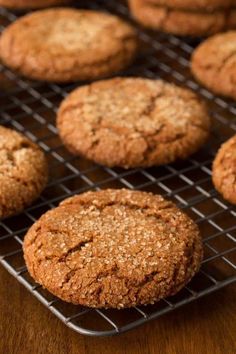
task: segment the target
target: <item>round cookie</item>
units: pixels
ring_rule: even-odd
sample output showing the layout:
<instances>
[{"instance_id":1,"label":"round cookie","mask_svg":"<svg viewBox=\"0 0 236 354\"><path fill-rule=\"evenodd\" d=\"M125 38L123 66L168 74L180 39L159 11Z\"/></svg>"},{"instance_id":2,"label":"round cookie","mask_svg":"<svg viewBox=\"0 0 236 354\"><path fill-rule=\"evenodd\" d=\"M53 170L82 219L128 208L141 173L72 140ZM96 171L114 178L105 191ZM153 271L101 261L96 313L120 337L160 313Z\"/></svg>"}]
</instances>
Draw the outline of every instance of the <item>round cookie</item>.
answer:
<instances>
[{"instance_id":1,"label":"round cookie","mask_svg":"<svg viewBox=\"0 0 236 354\"><path fill-rule=\"evenodd\" d=\"M117 166L127 168L152 166L170 163L178 159L184 159L198 150L205 142L208 136L210 121L205 106L193 92L163 81L140 78L115 78L109 80L105 80L81 87L72 92L63 102L58 112L57 125L61 139L66 146L72 153L83 156L98 163L110 166Z\"/></svg>"},{"instance_id":2,"label":"round cookie","mask_svg":"<svg viewBox=\"0 0 236 354\"><path fill-rule=\"evenodd\" d=\"M88 192L68 199L61 203L59 207L44 214L31 228L25 237L23 247L26 264L30 273L35 280L52 293L65 301L96 308L122 308L151 303L176 293L187 283L199 269L202 258L202 242L197 225L173 204L159 196L147 192L124 190L106 190L98 192Z\"/></svg>"},{"instance_id":3,"label":"round cookie","mask_svg":"<svg viewBox=\"0 0 236 354\"><path fill-rule=\"evenodd\" d=\"M236 1L234 0L142 0L145 2L150 3L161 6L165 6L173 9L194 10L212 11L213 10L229 8L232 6L236 6Z\"/></svg>"},{"instance_id":4,"label":"round cookie","mask_svg":"<svg viewBox=\"0 0 236 354\"><path fill-rule=\"evenodd\" d=\"M21 18L7 28L3 33L0 39L0 55L3 62L12 69L16 70L23 75L33 79L57 82L65 82L94 79L101 77L107 76L123 69L130 64L136 54L137 46L137 40L136 31L128 24L118 17L105 13L86 10L79 10L67 8L58 8L39 11L29 14Z\"/></svg>"},{"instance_id":5,"label":"round cookie","mask_svg":"<svg viewBox=\"0 0 236 354\"><path fill-rule=\"evenodd\" d=\"M236 100L236 31L229 31L229 32L216 35L206 40L197 47L193 53L191 61L191 69L194 76L198 81L210 90L217 94L231 97Z\"/></svg>"},{"instance_id":6,"label":"round cookie","mask_svg":"<svg viewBox=\"0 0 236 354\"><path fill-rule=\"evenodd\" d=\"M164 6L157 6L153 4L145 2L142 0L129 0L130 8L135 19L141 24L146 27L154 30L158 30L182 36L205 36L217 33L217 32L236 27L236 10L224 11L222 10L211 12L179 10L172 9Z\"/></svg>"},{"instance_id":7,"label":"round cookie","mask_svg":"<svg viewBox=\"0 0 236 354\"><path fill-rule=\"evenodd\" d=\"M13 9L27 9L29 8L34 9L46 7L50 7L51 6L65 4L70 2L73 0L0 0L0 6L2 6Z\"/></svg>"},{"instance_id":8,"label":"round cookie","mask_svg":"<svg viewBox=\"0 0 236 354\"><path fill-rule=\"evenodd\" d=\"M4 218L15 214L21 211L32 203L40 194L47 183L48 173L47 163L44 153L32 142L30 140L19 133L10 129L0 126L0 218Z\"/></svg>"},{"instance_id":9,"label":"round cookie","mask_svg":"<svg viewBox=\"0 0 236 354\"><path fill-rule=\"evenodd\" d=\"M223 195L224 199L225 199L233 204L236 204L236 135L230 139L222 145L217 154L213 163L212 179L215 186L219 193Z\"/></svg>"}]
</instances>

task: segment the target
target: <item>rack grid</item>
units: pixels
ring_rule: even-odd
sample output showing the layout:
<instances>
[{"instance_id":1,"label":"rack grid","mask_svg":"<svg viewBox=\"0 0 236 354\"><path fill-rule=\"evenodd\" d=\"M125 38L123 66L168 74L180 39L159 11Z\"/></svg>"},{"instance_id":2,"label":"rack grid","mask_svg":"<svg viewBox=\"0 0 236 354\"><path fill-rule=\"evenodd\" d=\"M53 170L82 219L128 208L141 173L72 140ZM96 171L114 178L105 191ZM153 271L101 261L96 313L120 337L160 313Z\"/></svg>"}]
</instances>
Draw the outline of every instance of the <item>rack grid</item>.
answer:
<instances>
[{"instance_id":1,"label":"rack grid","mask_svg":"<svg viewBox=\"0 0 236 354\"><path fill-rule=\"evenodd\" d=\"M189 69L189 60L193 50L200 40L184 39L161 33L154 33L137 28L143 49L133 66L119 75L140 76L164 79L192 89L207 101L212 118L213 127L210 141L202 150L187 160L164 166L145 169L124 170L117 168L107 168L83 159L71 156L60 142L55 125L55 115L60 101L78 84L62 85L33 82L21 78L0 64L0 123L18 130L40 145L47 155L50 165L51 176L47 188L36 202L19 215L0 221L0 263L53 313L69 327L82 334L96 336L115 335L131 329L172 310L236 281L236 208L223 200L214 189L211 180L211 163L217 149L223 141L236 133L236 105L233 101L217 97L197 84L191 76ZM45 212L54 207L66 197L92 189L96 190L108 187L138 189L161 194L171 199L189 214L198 224L201 230L204 242L204 258L200 271L188 285L176 295L152 305L120 310L96 310L67 304L53 296L32 280L28 273L23 260L22 245L24 235L29 227ZM77 7L109 11L132 21L126 4L122 1L108 0L95 0L82 3ZM0 7L0 32L10 23L16 20L20 15Z\"/></svg>"}]
</instances>

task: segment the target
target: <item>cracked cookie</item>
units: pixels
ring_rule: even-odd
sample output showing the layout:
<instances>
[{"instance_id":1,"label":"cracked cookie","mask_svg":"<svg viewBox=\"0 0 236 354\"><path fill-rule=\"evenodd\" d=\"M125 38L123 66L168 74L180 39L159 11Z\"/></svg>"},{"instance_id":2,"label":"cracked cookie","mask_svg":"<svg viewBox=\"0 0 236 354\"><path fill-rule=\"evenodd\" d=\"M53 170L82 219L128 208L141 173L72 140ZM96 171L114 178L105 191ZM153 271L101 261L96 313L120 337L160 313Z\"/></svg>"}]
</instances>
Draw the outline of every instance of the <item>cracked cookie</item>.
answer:
<instances>
[{"instance_id":1,"label":"cracked cookie","mask_svg":"<svg viewBox=\"0 0 236 354\"><path fill-rule=\"evenodd\" d=\"M26 264L30 273L35 280L52 293L65 301L86 306L98 308L123 308L152 303L177 292L190 280L199 269L203 253L202 242L197 225L171 202L166 200L160 196L138 191L123 190L105 190L98 192L89 192L67 199L56 208L47 212L32 226L25 237L23 247Z\"/></svg>"},{"instance_id":2,"label":"cracked cookie","mask_svg":"<svg viewBox=\"0 0 236 354\"><path fill-rule=\"evenodd\" d=\"M48 171L46 159L44 153L32 142L30 140L19 133L10 129L0 126L0 218L4 218L15 214L21 211L32 203L40 194L47 182Z\"/></svg>"},{"instance_id":3,"label":"cracked cookie","mask_svg":"<svg viewBox=\"0 0 236 354\"><path fill-rule=\"evenodd\" d=\"M150 3L161 6L165 6L173 9L194 10L201 10L205 11L205 12L214 10L221 9L229 8L233 6L236 6L236 0L144 0L145 2Z\"/></svg>"},{"instance_id":4,"label":"cracked cookie","mask_svg":"<svg viewBox=\"0 0 236 354\"><path fill-rule=\"evenodd\" d=\"M129 0L130 9L135 19L141 24L146 27L154 30L158 30L182 36L205 36L229 29L236 28L236 9L226 10L215 10L211 12L202 11L198 11L169 8L170 7L156 5L143 0Z\"/></svg>"},{"instance_id":5,"label":"cracked cookie","mask_svg":"<svg viewBox=\"0 0 236 354\"><path fill-rule=\"evenodd\" d=\"M72 1L70 0L0 0L0 6L2 6L13 9L30 9L28 8L34 9L52 6L57 5L66 4Z\"/></svg>"},{"instance_id":6,"label":"cracked cookie","mask_svg":"<svg viewBox=\"0 0 236 354\"><path fill-rule=\"evenodd\" d=\"M145 167L170 163L178 159L184 159L198 150L206 142L209 132L210 120L205 106L193 92L163 81L140 78L118 78L105 80L81 87L72 92L62 103L57 116L57 125L61 139L67 148L74 154L83 156L100 164L130 168L141 166Z\"/></svg>"},{"instance_id":7,"label":"cracked cookie","mask_svg":"<svg viewBox=\"0 0 236 354\"><path fill-rule=\"evenodd\" d=\"M236 135L230 139L222 145L217 154L213 164L212 178L214 183L215 187L219 193L223 195L224 199L236 205Z\"/></svg>"},{"instance_id":8,"label":"cracked cookie","mask_svg":"<svg viewBox=\"0 0 236 354\"><path fill-rule=\"evenodd\" d=\"M88 80L108 76L123 69L130 64L136 54L137 46L137 38L135 29L119 18L110 14L86 10L79 10L67 8L58 8L38 11L27 15L14 22L5 30L0 38L0 53L2 61L9 67L14 70L27 77L38 80L57 82L67 82L81 80Z\"/></svg>"},{"instance_id":9,"label":"cracked cookie","mask_svg":"<svg viewBox=\"0 0 236 354\"><path fill-rule=\"evenodd\" d=\"M197 47L193 53L191 61L191 69L194 76L198 81L214 93L230 97L236 100L236 31L229 31L229 32L216 35L206 40Z\"/></svg>"}]
</instances>

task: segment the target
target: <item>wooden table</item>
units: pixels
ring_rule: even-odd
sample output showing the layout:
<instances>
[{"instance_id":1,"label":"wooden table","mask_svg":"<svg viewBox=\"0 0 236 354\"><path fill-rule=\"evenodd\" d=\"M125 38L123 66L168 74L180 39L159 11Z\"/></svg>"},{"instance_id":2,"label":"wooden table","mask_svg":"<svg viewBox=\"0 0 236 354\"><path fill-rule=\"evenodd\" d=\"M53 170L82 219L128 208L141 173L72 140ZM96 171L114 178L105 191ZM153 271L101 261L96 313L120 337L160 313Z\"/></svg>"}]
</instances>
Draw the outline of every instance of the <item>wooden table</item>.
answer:
<instances>
[{"instance_id":1,"label":"wooden table","mask_svg":"<svg viewBox=\"0 0 236 354\"><path fill-rule=\"evenodd\" d=\"M221 290L149 323L134 330L117 337L105 338L95 338L85 337L74 332L66 327L45 308L21 285L0 266L0 354L104 354L205 354L236 354L236 285L231 285Z\"/></svg>"}]
</instances>

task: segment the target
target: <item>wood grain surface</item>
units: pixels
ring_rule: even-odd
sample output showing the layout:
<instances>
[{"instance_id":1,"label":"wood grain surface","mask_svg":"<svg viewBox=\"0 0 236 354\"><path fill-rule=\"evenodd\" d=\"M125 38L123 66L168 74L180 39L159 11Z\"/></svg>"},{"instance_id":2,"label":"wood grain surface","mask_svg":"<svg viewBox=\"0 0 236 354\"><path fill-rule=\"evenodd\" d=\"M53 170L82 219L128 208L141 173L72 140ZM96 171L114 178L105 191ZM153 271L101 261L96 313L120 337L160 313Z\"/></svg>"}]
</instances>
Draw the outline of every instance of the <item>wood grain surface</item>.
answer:
<instances>
[{"instance_id":1,"label":"wood grain surface","mask_svg":"<svg viewBox=\"0 0 236 354\"><path fill-rule=\"evenodd\" d=\"M91 338L80 335L69 329L57 319L42 305L21 285L0 266L0 354L132 354L231 354L236 353L236 285L231 285L195 302L129 332L116 337L106 338Z\"/></svg>"}]
</instances>

